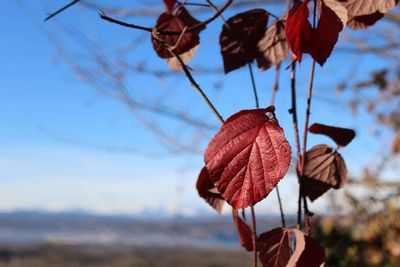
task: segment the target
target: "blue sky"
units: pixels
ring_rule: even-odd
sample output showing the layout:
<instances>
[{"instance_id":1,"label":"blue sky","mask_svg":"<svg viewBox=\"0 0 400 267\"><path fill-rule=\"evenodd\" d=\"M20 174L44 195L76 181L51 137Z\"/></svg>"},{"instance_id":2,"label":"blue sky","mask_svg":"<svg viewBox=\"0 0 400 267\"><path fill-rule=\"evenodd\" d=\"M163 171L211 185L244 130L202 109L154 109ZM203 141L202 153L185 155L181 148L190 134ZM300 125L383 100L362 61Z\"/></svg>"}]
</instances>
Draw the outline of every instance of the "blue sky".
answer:
<instances>
[{"instance_id":1,"label":"blue sky","mask_svg":"<svg viewBox=\"0 0 400 267\"><path fill-rule=\"evenodd\" d=\"M1 1L2 15L0 19L1 30L3 37L0 43L0 96L0 193L2 197L0 211L19 209L42 209L56 211L79 209L103 213L138 213L144 210L163 210L169 213L191 214L210 211L194 190L197 174L202 166L202 155L178 155L167 153L157 137L150 133L124 105L103 95L78 78L71 70L45 32L55 30L65 46L82 60L86 47L66 37L62 29L79 29L85 31L103 47L108 56L112 56L118 44L124 44L141 37L141 33L107 24L98 18L96 11L77 6L45 24L43 19L47 13L63 5L65 1L18 1ZM373 158L379 144L373 140L368 129L373 119L366 117L351 118L347 105L348 95L334 93L335 85L347 76L353 63L361 65L356 75L364 75L386 63L373 57L356 57L336 52L324 68L318 67L313 108L312 122L322 121L328 124L355 128L359 135L350 147L343 149L342 153L352 173L358 173L361 167ZM204 120L217 125L218 123L197 94L180 74L167 79L155 79L150 76L132 72L127 79L131 91L141 99L151 99L155 96L164 96L162 103L189 110ZM245 67L222 78L214 75L194 75L225 118L239 110L254 107L247 70ZM202 35L203 43L192 64L210 67L221 66L222 62L216 42L221 23L217 21L209 26L209 35ZM290 107L288 71L283 70L281 85L276 104L278 117L287 134L289 141L293 142L291 120L287 111ZM134 62L146 62L148 66L167 71L166 64L155 55L147 40L128 56ZM262 73L257 72L256 77L262 105L268 105L273 78L273 71ZM288 203L287 210L294 211L296 204L292 197L297 190L295 179L289 175L281 184L284 198ZM304 96L310 61L305 59L299 70L299 109L304 110ZM177 132L186 130L173 122L149 115L152 120L162 127ZM128 148L145 151L151 154L112 152L101 149L95 145ZM275 212L276 201L273 194L259 210ZM140 18L134 19L137 23L152 26L156 18ZM331 141L320 137L312 137L309 145ZM221 90L215 89L215 82L224 84ZM117 4L128 6L125 1L113 1ZM324 210L323 201L315 207ZM279 12L279 8L273 7L274 11Z\"/></svg>"}]
</instances>

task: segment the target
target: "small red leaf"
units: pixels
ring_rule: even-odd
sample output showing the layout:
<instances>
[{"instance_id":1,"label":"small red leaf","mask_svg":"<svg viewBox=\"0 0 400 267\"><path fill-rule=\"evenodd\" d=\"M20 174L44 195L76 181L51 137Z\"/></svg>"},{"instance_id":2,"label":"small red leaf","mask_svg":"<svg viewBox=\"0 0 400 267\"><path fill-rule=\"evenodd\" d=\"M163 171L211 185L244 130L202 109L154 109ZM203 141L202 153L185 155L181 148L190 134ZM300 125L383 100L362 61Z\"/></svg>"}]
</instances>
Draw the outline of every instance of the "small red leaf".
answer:
<instances>
[{"instance_id":1,"label":"small red leaf","mask_svg":"<svg viewBox=\"0 0 400 267\"><path fill-rule=\"evenodd\" d=\"M338 147L343 147L347 145L354 139L355 135L355 131L351 129L331 126L326 125L317 123L315 123L309 128L309 132L315 134L321 134L330 137L336 143Z\"/></svg>"},{"instance_id":2,"label":"small red leaf","mask_svg":"<svg viewBox=\"0 0 400 267\"><path fill-rule=\"evenodd\" d=\"M344 161L340 154L327 145L319 145L314 147L306 153L304 172L304 176L301 180L304 193L307 196L313 201L319 197L331 188L338 189L344 186L348 180L347 173L347 169Z\"/></svg>"},{"instance_id":3,"label":"small red leaf","mask_svg":"<svg viewBox=\"0 0 400 267\"><path fill-rule=\"evenodd\" d=\"M295 242L293 253L286 267L319 267L324 266L325 258L326 260L325 251L323 247L322 247L313 239L310 236L304 235L304 233L297 229L289 229L290 233L294 236Z\"/></svg>"},{"instance_id":4,"label":"small red leaf","mask_svg":"<svg viewBox=\"0 0 400 267\"><path fill-rule=\"evenodd\" d=\"M308 19L309 15L308 4L308 0L303 1L298 1L289 11L286 23L286 34L287 40L294 54L299 62L301 62L303 52L307 52L311 38L312 27Z\"/></svg>"},{"instance_id":5,"label":"small red leaf","mask_svg":"<svg viewBox=\"0 0 400 267\"><path fill-rule=\"evenodd\" d=\"M277 66L285 59L286 59L289 53L289 45L287 42L285 32L285 20L281 19L273 22L269 27L266 32L264 36L257 45L260 51L260 54L257 59L258 66L260 70L266 70L273 66Z\"/></svg>"},{"instance_id":6,"label":"small red leaf","mask_svg":"<svg viewBox=\"0 0 400 267\"><path fill-rule=\"evenodd\" d=\"M324 266L324 265L326 258L325 252L324 248L319 245L316 241L309 236L305 235L304 237L305 241L305 247L298 261L297 262L296 267L319 267Z\"/></svg>"},{"instance_id":7,"label":"small red leaf","mask_svg":"<svg viewBox=\"0 0 400 267\"><path fill-rule=\"evenodd\" d=\"M253 205L265 198L273 189L286 173L291 161L291 148L284 135L283 129L279 125L273 113L274 107L266 109L243 110L230 117L210 142L205 153L204 159L212 181L227 202L236 209L243 208Z\"/></svg>"},{"instance_id":8,"label":"small red leaf","mask_svg":"<svg viewBox=\"0 0 400 267\"><path fill-rule=\"evenodd\" d=\"M229 72L243 66L256 58L258 54L258 49L257 45L261 38L263 37L268 20L268 13L262 9L254 9L238 14L228 19L221 32L220 39L221 51L223 58L225 74Z\"/></svg>"},{"instance_id":9,"label":"small red leaf","mask_svg":"<svg viewBox=\"0 0 400 267\"><path fill-rule=\"evenodd\" d=\"M171 14L173 11L173 9L177 1L175 0L163 0L164 3L166 7L167 11L167 13Z\"/></svg>"},{"instance_id":10,"label":"small red leaf","mask_svg":"<svg viewBox=\"0 0 400 267\"><path fill-rule=\"evenodd\" d=\"M238 231L240 243L242 247L243 247L248 251L253 251L253 246L252 231L248 225L239 217L238 213L239 212L235 209L232 210L233 215L233 219Z\"/></svg>"},{"instance_id":11,"label":"small red leaf","mask_svg":"<svg viewBox=\"0 0 400 267\"><path fill-rule=\"evenodd\" d=\"M291 251L290 244L290 230L283 228L276 228L272 230L262 234L258 238L257 242L259 249L259 256L260 260L264 267L286 267L289 260Z\"/></svg>"},{"instance_id":12,"label":"small red leaf","mask_svg":"<svg viewBox=\"0 0 400 267\"><path fill-rule=\"evenodd\" d=\"M351 17L348 23L348 25L351 29L356 30L365 29L373 25L385 15L383 14L378 11L374 13L366 15Z\"/></svg>"},{"instance_id":13,"label":"small red leaf","mask_svg":"<svg viewBox=\"0 0 400 267\"><path fill-rule=\"evenodd\" d=\"M322 0L320 7L320 16L317 28L312 31L312 39L310 45L310 52L313 58L322 66L323 66L327 59L331 54L334 47L337 42L340 33L344 28L347 22L347 12L345 8L339 3L335 0Z\"/></svg>"},{"instance_id":14,"label":"small red leaf","mask_svg":"<svg viewBox=\"0 0 400 267\"><path fill-rule=\"evenodd\" d=\"M219 213L221 213L223 206L225 202L222 196L217 191L217 190L214 185L211 181L210 178L209 173L206 167L203 167L199 175L196 185L197 190L199 195L211 206Z\"/></svg>"},{"instance_id":15,"label":"small red leaf","mask_svg":"<svg viewBox=\"0 0 400 267\"><path fill-rule=\"evenodd\" d=\"M169 58L174 57L165 45L158 40L161 40L171 47L176 45L175 52L180 55L185 53L189 51L199 45L200 39L199 34L200 30L195 30L197 31L186 32L180 39L180 35L175 35L159 34L158 38L155 38L152 34L152 41L153 47L157 53L161 58ZM174 15L167 13L161 14L157 21L156 28L161 31L173 31L180 32L184 30L184 28L193 26L199 23L199 21L192 17L188 11L184 7L180 7L176 12L176 14ZM177 43L179 39L179 43Z\"/></svg>"}]
</instances>

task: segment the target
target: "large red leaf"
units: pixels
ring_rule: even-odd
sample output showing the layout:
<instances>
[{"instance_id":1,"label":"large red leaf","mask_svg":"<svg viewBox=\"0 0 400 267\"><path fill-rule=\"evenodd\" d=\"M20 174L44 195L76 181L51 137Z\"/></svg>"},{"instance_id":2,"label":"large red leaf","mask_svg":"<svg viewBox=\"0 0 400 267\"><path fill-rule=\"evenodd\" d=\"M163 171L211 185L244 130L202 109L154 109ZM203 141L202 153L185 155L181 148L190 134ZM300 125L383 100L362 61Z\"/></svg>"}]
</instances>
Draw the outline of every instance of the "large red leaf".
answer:
<instances>
[{"instance_id":1,"label":"large red leaf","mask_svg":"<svg viewBox=\"0 0 400 267\"><path fill-rule=\"evenodd\" d=\"M167 12L171 14L173 11L173 9L177 1L175 0L163 0L164 3L167 9Z\"/></svg>"},{"instance_id":2,"label":"large red leaf","mask_svg":"<svg viewBox=\"0 0 400 267\"><path fill-rule=\"evenodd\" d=\"M344 186L348 180L346 164L340 154L332 148L326 145L317 145L307 152L306 155L304 170L304 177L302 177L302 186L304 194L310 198L313 201L319 197L331 188L338 189Z\"/></svg>"},{"instance_id":3,"label":"large red leaf","mask_svg":"<svg viewBox=\"0 0 400 267\"><path fill-rule=\"evenodd\" d=\"M356 135L354 130L346 128L343 128L325 125L323 124L315 123L309 127L309 132L316 134L321 134L330 137L336 143L338 147L343 147L347 145L354 139L355 135Z\"/></svg>"},{"instance_id":4,"label":"large red leaf","mask_svg":"<svg viewBox=\"0 0 400 267\"><path fill-rule=\"evenodd\" d=\"M258 49L257 44L264 35L268 19L268 13L262 9L253 9L248 11L238 14L228 19L224 25L220 37L220 41L221 51L223 58L225 74L229 72L243 66L256 58L258 54Z\"/></svg>"},{"instance_id":5,"label":"large red leaf","mask_svg":"<svg viewBox=\"0 0 400 267\"><path fill-rule=\"evenodd\" d=\"M319 245L315 240L296 229L291 229L290 232L294 237L295 243L292 255L286 267L320 267L324 266L325 258L326 260L325 252L324 248Z\"/></svg>"},{"instance_id":6,"label":"large red leaf","mask_svg":"<svg viewBox=\"0 0 400 267\"><path fill-rule=\"evenodd\" d=\"M287 42L285 32L285 20L281 19L273 22L268 28L264 36L257 45L260 51L260 54L257 59L258 66L260 70L266 70L273 66L278 66L282 61L288 57L289 53L289 45Z\"/></svg>"},{"instance_id":7,"label":"large red leaf","mask_svg":"<svg viewBox=\"0 0 400 267\"><path fill-rule=\"evenodd\" d=\"M158 40L159 39L166 43L170 47L177 45L175 49L176 53L180 55L185 53L199 45L200 39L199 34L200 30L192 31L185 33L180 39L180 35L175 35L159 34L158 39L152 35L152 41L153 47L157 53L161 58L169 58L174 57L168 49L163 43ZM184 28L194 26L200 22L190 15L190 14L184 7L180 7L174 15L169 13L164 13L160 15L157 21L156 28L161 31L171 31L180 32L184 30Z\"/></svg>"},{"instance_id":8,"label":"large red leaf","mask_svg":"<svg viewBox=\"0 0 400 267\"><path fill-rule=\"evenodd\" d=\"M264 267L286 267L288 262L290 258L291 251L290 244L290 230L283 228L276 228L272 230L262 234L259 236L257 244L259 248L259 256L260 260Z\"/></svg>"},{"instance_id":9,"label":"large red leaf","mask_svg":"<svg viewBox=\"0 0 400 267\"><path fill-rule=\"evenodd\" d=\"M252 231L248 225L239 217L238 212L236 209L232 209L234 223L236 225L239 236L240 244L248 251L253 251L253 246Z\"/></svg>"},{"instance_id":10,"label":"large red leaf","mask_svg":"<svg viewBox=\"0 0 400 267\"><path fill-rule=\"evenodd\" d=\"M225 202L223 198L220 193L217 192L217 190L214 185L211 181L210 178L209 173L206 167L203 167L198 177L198 179L196 185L197 190L199 195L211 206L219 213L221 213L223 206Z\"/></svg>"},{"instance_id":11,"label":"large red leaf","mask_svg":"<svg viewBox=\"0 0 400 267\"><path fill-rule=\"evenodd\" d=\"M217 134L213 137L208 146L205 153L204 159L212 181L227 202L237 209L247 207L255 204L265 198L273 189L286 173L291 161L291 148L284 135L283 129L279 125L273 112L275 108L272 106L266 109L244 110L237 113L230 117L224 124Z\"/></svg>"},{"instance_id":12,"label":"large red leaf","mask_svg":"<svg viewBox=\"0 0 400 267\"><path fill-rule=\"evenodd\" d=\"M300 63L302 59L302 54L307 51L310 43L311 37L312 27L308 19L309 15L308 4L308 0L303 1L298 1L289 11L286 23L286 34L287 40L294 54Z\"/></svg>"},{"instance_id":13,"label":"large red leaf","mask_svg":"<svg viewBox=\"0 0 400 267\"><path fill-rule=\"evenodd\" d=\"M337 42L339 35L339 33L343 30L347 23L347 12L345 8L339 3L335 0L320 0L320 15L317 28L312 31L312 36L310 46L310 52L313 57L322 67L326 61L331 54L334 47Z\"/></svg>"}]
</instances>

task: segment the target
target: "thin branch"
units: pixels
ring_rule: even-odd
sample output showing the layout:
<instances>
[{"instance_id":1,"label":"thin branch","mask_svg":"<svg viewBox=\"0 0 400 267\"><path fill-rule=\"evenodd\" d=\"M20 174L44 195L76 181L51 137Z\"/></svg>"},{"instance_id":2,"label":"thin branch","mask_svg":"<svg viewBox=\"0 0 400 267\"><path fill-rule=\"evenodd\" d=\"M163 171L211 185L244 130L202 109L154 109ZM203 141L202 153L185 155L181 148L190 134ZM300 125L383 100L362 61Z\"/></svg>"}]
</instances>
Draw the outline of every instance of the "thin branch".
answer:
<instances>
[{"instance_id":1,"label":"thin branch","mask_svg":"<svg viewBox=\"0 0 400 267\"><path fill-rule=\"evenodd\" d=\"M251 62L249 62L248 65L250 75L252 84L253 91L256 107L257 108L261 107L259 105L259 101L257 92L257 88L256 87L254 75L252 67Z\"/></svg>"},{"instance_id":2,"label":"thin branch","mask_svg":"<svg viewBox=\"0 0 400 267\"><path fill-rule=\"evenodd\" d=\"M64 11L70 7L74 5L80 1L81 0L75 0L66 5L61 8L53 13L52 13L46 17L44 21L47 21L57 15Z\"/></svg>"},{"instance_id":3,"label":"thin branch","mask_svg":"<svg viewBox=\"0 0 400 267\"><path fill-rule=\"evenodd\" d=\"M303 179L305 166L305 162L307 149L307 141L309 124L309 120L311 112L311 104L313 89L316 62L313 58L311 68L308 88L307 95L307 103L305 119L304 127L303 132L303 146L301 166L300 171L300 175L299 179L300 179L299 202L299 206L301 206L301 199L304 198L304 216L306 227L306 231L308 235L311 230L309 221L308 206L306 210L307 203L307 199L303 196L303 191L301 179ZM318 3L314 2L313 17L313 28L317 27L316 26L317 8L317 4Z\"/></svg>"},{"instance_id":4,"label":"thin branch","mask_svg":"<svg viewBox=\"0 0 400 267\"><path fill-rule=\"evenodd\" d=\"M297 222L297 226L300 230L301 226L301 201L300 196L301 188L299 167L302 161L301 154L299 131L298 126L297 109L296 98L297 100L296 93L296 65L295 61L292 65L291 76L291 94L292 106L290 110L288 112L292 114L292 117L294 132L296 146L297 164L296 172L297 172L299 187L299 198L298 203Z\"/></svg>"},{"instance_id":5,"label":"thin branch","mask_svg":"<svg viewBox=\"0 0 400 267\"><path fill-rule=\"evenodd\" d=\"M198 84L194 79L188 68L184 62L183 61L179 54L178 54L172 49L168 50L173 54L174 57L178 60L180 64L182 69L189 80L191 84L198 92L209 107L216 116L221 123L225 123L223 118L201 88Z\"/></svg>"},{"instance_id":6,"label":"thin branch","mask_svg":"<svg viewBox=\"0 0 400 267\"><path fill-rule=\"evenodd\" d=\"M276 94L279 88L280 70L281 64L278 64L275 69L275 77L273 86L271 96L271 100L270 104L273 105L275 104Z\"/></svg>"},{"instance_id":7,"label":"thin branch","mask_svg":"<svg viewBox=\"0 0 400 267\"><path fill-rule=\"evenodd\" d=\"M159 34L166 35L181 35L183 31L159 31L155 28L146 27L128 23L121 21L117 20L107 16L104 12L100 12L100 18L110 22L113 23L126 27L131 28L152 32L156 29ZM221 9L212 16L206 20L203 21L193 26L188 28L186 31L186 33L193 31L199 30L214 20L218 17L224 12L226 8L228 8L233 1L234 0L228 0L221 8Z\"/></svg>"},{"instance_id":8,"label":"thin branch","mask_svg":"<svg viewBox=\"0 0 400 267\"><path fill-rule=\"evenodd\" d=\"M258 259L257 254L257 237L256 224L256 220L255 215L254 206L251 206L250 209L251 209L252 223L252 232L253 250L253 267L257 267L257 263Z\"/></svg>"}]
</instances>

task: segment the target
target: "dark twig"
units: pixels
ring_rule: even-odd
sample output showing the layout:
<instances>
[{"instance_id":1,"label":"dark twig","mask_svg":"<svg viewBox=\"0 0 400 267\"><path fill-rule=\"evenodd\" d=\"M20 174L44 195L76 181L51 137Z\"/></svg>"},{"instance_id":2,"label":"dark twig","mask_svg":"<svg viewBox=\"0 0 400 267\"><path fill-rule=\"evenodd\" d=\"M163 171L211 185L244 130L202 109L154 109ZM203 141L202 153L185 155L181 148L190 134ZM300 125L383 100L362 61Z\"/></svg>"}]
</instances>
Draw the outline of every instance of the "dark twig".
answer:
<instances>
[{"instance_id":1,"label":"dark twig","mask_svg":"<svg viewBox=\"0 0 400 267\"><path fill-rule=\"evenodd\" d=\"M80 1L81 0L75 0L73 1L68 4L64 6L58 10L56 12L52 13L46 17L44 21L46 21L50 19L59 14L67 9Z\"/></svg>"},{"instance_id":2,"label":"dark twig","mask_svg":"<svg viewBox=\"0 0 400 267\"><path fill-rule=\"evenodd\" d=\"M302 161L301 154L299 131L298 126L297 109L296 98L297 100L296 93L296 65L295 61L292 65L291 76L291 94L292 106L290 110L289 111L292 115L293 124L295 140L296 145L297 165L296 172L298 177L299 187L299 198L298 203L297 222L297 226L300 230L301 226L301 184L300 180L301 178L299 169Z\"/></svg>"}]
</instances>

